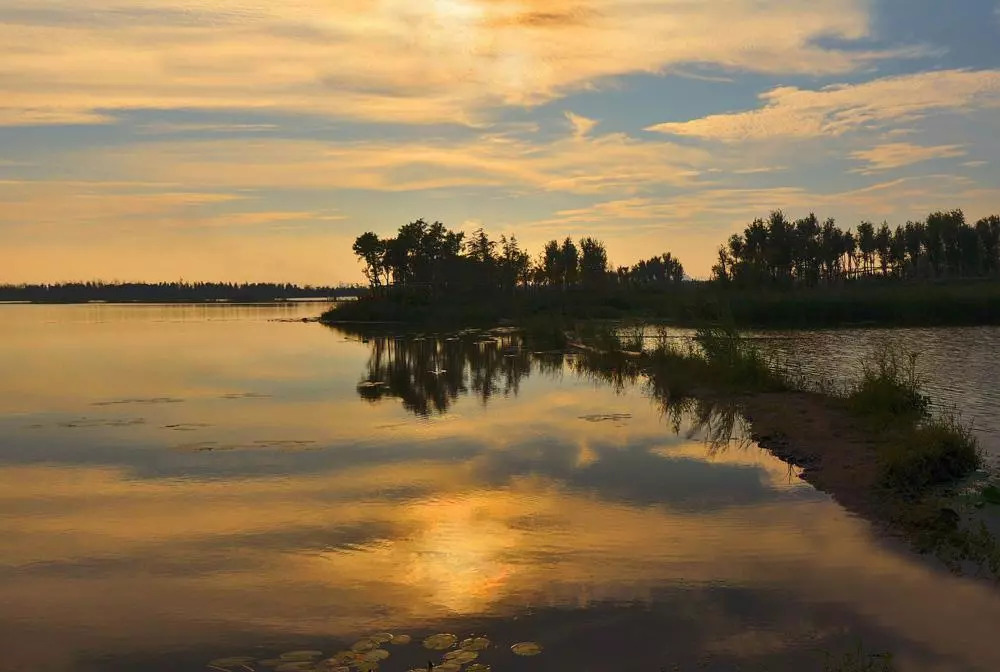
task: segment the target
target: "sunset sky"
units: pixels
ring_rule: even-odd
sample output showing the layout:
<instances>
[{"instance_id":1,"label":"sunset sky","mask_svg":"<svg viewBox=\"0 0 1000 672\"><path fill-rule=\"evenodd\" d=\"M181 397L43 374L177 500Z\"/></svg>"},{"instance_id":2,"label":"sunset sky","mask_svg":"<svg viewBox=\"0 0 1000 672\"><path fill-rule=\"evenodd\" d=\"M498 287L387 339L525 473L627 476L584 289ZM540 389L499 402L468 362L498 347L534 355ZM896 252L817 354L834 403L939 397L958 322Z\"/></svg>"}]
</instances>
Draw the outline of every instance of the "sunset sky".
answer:
<instances>
[{"instance_id":1,"label":"sunset sky","mask_svg":"<svg viewBox=\"0 0 1000 672\"><path fill-rule=\"evenodd\" d=\"M671 249L694 277L707 275L719 242L754 218L781 207L791 216L835 216L846 229L864 218L896 224L960 206L972 220L1000 210L1000 5L994 0L470 0L0 0L0 282L83 280L281 280L321 284L362 280L349 246L366 229L386 235L413 218L439 219L452 228L516 234L534 255L547 238L590 235L604 239L614 265Z\"/></svg>"}]
</instances>

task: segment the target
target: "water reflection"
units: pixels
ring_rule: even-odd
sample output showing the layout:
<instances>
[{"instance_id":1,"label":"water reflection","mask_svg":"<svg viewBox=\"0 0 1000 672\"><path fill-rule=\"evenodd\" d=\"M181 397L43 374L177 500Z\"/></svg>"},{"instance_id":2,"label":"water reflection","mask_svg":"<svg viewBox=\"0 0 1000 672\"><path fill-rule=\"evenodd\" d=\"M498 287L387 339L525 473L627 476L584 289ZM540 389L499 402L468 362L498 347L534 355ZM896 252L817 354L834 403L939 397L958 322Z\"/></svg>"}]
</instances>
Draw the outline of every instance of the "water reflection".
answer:
<instances>
[{"instance_id":1,"label":"water reflection","mask_svg":"<svg viewBox=\"0 0 1000 672\"><path fill-rule=\"evenodd\" d=\"M357 386L358 394L366 400L377 401L386 397L398 398L407 409L420 416L445 413L457 398L472 393L485 404L494 395L517 394L522 380L532 372L530 354L523 349L520 337L515 333L494 332L490 333L467 332L447 337L428 337L402 338L387 336L364 337L371 346L366 375Z\"/></svg>"},{"instance_id":2,"label":"water reflection","mask_svg":"<svg viewBox=\"0 0 1000 672\"><path fill-rule=\"evenodd\" d=\"M320 325L276 324L226 306L215 320L67 319L63 330L7 315L4 360L13 374L0 382L0 668L66 671L203 669L209 659L245 654L261 660L295 649L339 650L371 632L487 634L500 646L537 639L546 649L542 659L495 658L496 670L579 669L657 670L678 663L685 669L817 669L823 651L850 645L855 638L899 654L904 670L993 669L1000 663L992 641L1000 600L977 583L941 575L907 553L878 541L870 527L788 474L787 466L755 448L706 451L704 436L731 447L744 431L730 409L658 390L624 362L612 368L579 357L544 359L525 352L511 335L362 343ZM395 672L427 663L394 651L382 670ZM359 397L358 380L386 383L379 404ZM177 450L194 442L214 442L231 450ZM110 421L69 428L64 420L82 417ZM176 398L175 403L96 403ZM109 422L140 415L141 425ZM290 441L310 442L307 449L289 448ZM441 384L446 371L463 372Z\"/></svg>"},{"instance_id":3,"label":"water reflection","mask_svg":"<svg viewBox=\"0 0 1000 672\"><path fill-rule=\"evenodd\" d=\"M586 351L571 354L530 351L520 333L508 330L481 331L473 330L453 335L405 337L361 334L360 339L371 347L367 370L357 386L358 395L371 403L397 398L404 408L421 417L445 414L460 396L475 396L485 405L495 395L517 395L523 380L534 374L557 379L567 372L600 388L606 388L620 394L640 386L657 405L674 434L684 434L687 439L703 439L710 457L733 447L747 449L753 446L748 427L734 400L723 397L695 398L671 387L668 379L646 379L638 360L623 353ZM631 414L599 413L581 418L593 422L620 422L632 418Z\"/></svg>"}]
</instances>

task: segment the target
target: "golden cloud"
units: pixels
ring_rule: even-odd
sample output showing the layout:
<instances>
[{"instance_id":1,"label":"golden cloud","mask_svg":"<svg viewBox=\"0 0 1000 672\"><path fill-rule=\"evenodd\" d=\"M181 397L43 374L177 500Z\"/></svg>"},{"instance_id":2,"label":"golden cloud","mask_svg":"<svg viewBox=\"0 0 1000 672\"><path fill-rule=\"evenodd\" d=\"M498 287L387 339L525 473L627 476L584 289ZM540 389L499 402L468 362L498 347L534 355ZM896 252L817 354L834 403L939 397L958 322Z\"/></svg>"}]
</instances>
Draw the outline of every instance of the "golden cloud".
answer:
<instances>
[{"instance_id":1,"label":"golden cloud","mask_svg":"<svg viewBox=\"0 0 1000 672\"><path fill-rule=\"evenodd\" d=\"M0 54L8 74L0 94L0 124L100 123L120 109L241 109L403 122L476 121L495 106L540 104L611 77L631 73L662 73L692 62L754 72L824 74L849 72L876 59L902 55L844 50L821 46L818 37L858 40L870 34L868 3L863 0L728 0L723 3L692 3L685 0L439 0L415 3L402 0L298 1L268 4L250 0L220 0L209 4L184 0L149 0L140 12L130 1L53 0L42 13L31 0L9 0L0 11Z\"/></svg>"},{"instance_id":2,"label":"golden cloud","mask_svg":"<svg viewBox=\"0 0 1000 672\"><path fill-rule=\"evenodd\" d=\"M781 138L812 138L837 136L867 127L912 121L935 111L945 110L966 112L971 109L1000 107L1000 70L943 70L889 77L853 85L835 85L816 90L805 90L794 87L780 87L760 95L764 106L755 110L709 116L684 122L668 122L651 126L647 130L682 136L727 142Z\"/></svg>"}]
</instances>

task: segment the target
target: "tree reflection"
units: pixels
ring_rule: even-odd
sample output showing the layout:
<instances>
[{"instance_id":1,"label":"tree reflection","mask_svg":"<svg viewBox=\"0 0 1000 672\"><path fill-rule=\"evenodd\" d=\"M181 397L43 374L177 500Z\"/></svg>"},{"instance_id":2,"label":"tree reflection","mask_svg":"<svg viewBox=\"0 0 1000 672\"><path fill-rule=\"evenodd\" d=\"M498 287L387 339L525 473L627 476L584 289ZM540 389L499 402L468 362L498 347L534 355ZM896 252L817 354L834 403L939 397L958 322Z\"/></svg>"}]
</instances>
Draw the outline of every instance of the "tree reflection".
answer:
<instances>
[{"instance_id":1,"label":"tree reflection","mask_svg":"<svg viewBox=\"0 0 1000 672\"><path fill-rule=\"evenodd\" d=\"M421 417L446 413L460 396L475 395L484 404L497 394L506 395L518 393L522 379L530 375L532 367L530 354L524 349L521 336L511 332L496 331L492 332L466 332L446 337L407 337L380 336L364 338L371 348L366 374L357 387L359 396L374 403L384 398L398 398L406 409Z\"/></svg>"},{"instance_id":2,"label":"tree reflection","mask_svg":"<svg viewBox=\"0 0 1000 672\"><path fill-rule=\"evenodd\" d=\"M734 447L744 449L754 444L736 399L700 393L681 373L664 370L648 371L648 363L635 355L612 351L582 350L571 353L532 353L519 333L505 330L485 331L471 330L448 336L361 336L371 346L367 370L357 387L358 396L372 403L391 398L400 400L405 409L421 417L446 414L459 397L475 395L484 405L497 395L517 394L524 379L535 373L556 378L568 371L599 386L609 386L619 395L642 384L648 395L660 409L667 424L674 434L704 441L710 455L717 455Z\"/></svg>"}]
</instances>

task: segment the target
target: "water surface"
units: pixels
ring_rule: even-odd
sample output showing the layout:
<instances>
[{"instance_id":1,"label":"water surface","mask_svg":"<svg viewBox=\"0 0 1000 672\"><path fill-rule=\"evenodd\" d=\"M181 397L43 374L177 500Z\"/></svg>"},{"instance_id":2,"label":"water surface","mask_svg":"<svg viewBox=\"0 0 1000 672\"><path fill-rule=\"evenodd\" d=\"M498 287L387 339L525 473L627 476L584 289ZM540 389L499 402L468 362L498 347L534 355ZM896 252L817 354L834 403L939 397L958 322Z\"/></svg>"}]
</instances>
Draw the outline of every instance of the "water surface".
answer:
<instances>
[{"instance_id":1,"label":"water surface","mask_svg":"<svg viewBox=\"0 0 1000 672\"><path fill-rule=\"evenodd\" d=\"M951 577L888 541L744 438L738 417L693 405L664 407L642 383L624 377L610 385L571 359L534 357L511 334L368 338L293 320L320 312L321 306L0 306L0 599L0 670L202 670L210 659L237 654L266 659L291 649L338 650L370 632L488 634L497 645L482 657L497 670L805 669L822 669L823 656L864 642L869 649L894 651L903 670L992 670L1000 661L992 641L1000 607L996 591L972 579ZM383 671L425 665L432 656L417 643L393 650ZM515 658L506 647L522 640L543 644L540 658Z\"/></svg>"}]
</instances>

